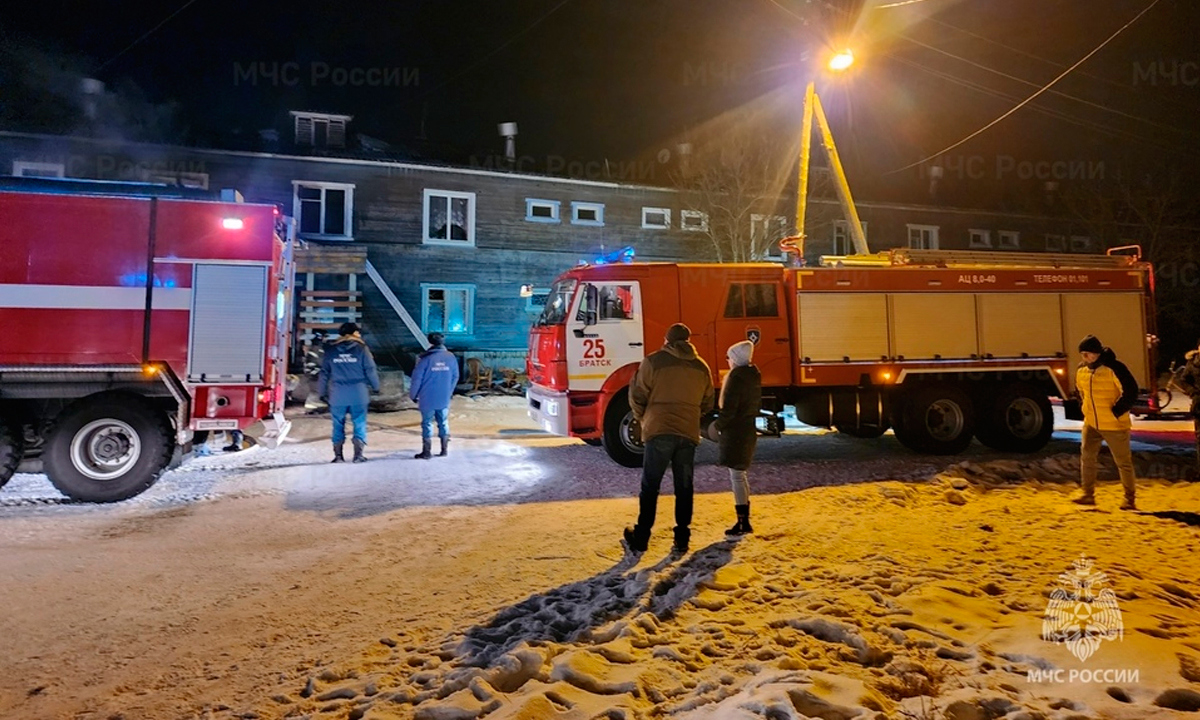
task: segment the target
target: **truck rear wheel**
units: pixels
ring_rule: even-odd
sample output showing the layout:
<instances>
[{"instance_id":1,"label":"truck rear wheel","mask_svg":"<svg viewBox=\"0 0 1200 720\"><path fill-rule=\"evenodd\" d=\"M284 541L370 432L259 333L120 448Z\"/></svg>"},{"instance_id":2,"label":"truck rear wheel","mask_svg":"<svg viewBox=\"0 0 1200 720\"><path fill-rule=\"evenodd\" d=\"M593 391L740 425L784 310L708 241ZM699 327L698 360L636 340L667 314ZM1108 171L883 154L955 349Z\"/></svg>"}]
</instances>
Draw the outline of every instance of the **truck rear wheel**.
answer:
<instances>
[{"instance_id":1,"label":"truck rear wheel","mask_svg":"<svg viewBox=\"0 0 1200 720\"><path fill-rule=\"evenodd\" d=\"M953 385L933 385L915 389L904 396L898 409L895 426L895 433L898 440L907 447L918 452L941 455L952 455L963 451L971 442L975 423L973 409L970 398L963 390Z\"/></svg>"},{"instance_id":2,"label":"truck rear wheel","mask_svg":"<svg viewBox=\"0 0 1200 720\"><path fill-rule=\"evenodd\" d=\"M19 431L0 419L0 487L3 487L15 472L23 457L23 438Z\"/></svg>"},{"instance_id":3,"label":"truck rear wheel","mask_svg":"<svg viewBox=\"0 0 1200 720\"><path fill-rule=\"evenodd\" d=\"M622 392L614 396L608 407L605 415L602 445L610 457L620 465L633 468L642 466L644 451L639 424L633 415L626 393Z\"/></svg>"},{"instance_id":4,"label":"truck rear wheel","mask_svg":"<svg viewBox=\"0 0 1200 720\"><path fill-rule=\"evenodd\" d=\"M153 485L168 463L173 448L170 442L170 428L165 416L152 408L139 398L127 395L106 395L84 400L69 407L57 418L42 456L46 473L56 488L71 499L86 502L116 502L138 495Z\"/></svg>"},{"instance_id":5,"label":"truck rear wheel","mask_svg":"<svg viewBox=\"0 0 1200 720\"><path fill-rule=\"evenodd\" d=\"M1053 432L1053 411L1048 396L1031 385L1023 383L1015 383L1003 387L980 418L976 435L983 444L996 450L1022 452L1036 452L1047 444Z\"/></svg>"}]
</instances>

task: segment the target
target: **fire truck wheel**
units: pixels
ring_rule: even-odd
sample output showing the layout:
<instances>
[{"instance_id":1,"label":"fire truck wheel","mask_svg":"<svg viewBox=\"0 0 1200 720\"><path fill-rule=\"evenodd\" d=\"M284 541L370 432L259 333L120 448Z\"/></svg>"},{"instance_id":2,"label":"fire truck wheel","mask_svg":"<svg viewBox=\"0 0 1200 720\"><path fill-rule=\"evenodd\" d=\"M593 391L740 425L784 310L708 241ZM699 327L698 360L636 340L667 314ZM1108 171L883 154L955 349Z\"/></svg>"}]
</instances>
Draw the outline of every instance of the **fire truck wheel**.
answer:
<instances>
[{"instance_id":1,"label":"fire truck wheel","mask_svg":"<svg viewBox=\"0 0 1200 720\"><path fill-rule=\"evenodd\" d=\"M170 428L166 416L156 411L139 398L127 395L106 395L77 402L60 413L48 438L43 455L45 471L56 488L72 499L85 502L117 502L137 495L152 486L168 463L173 448L170 442Z\"/></svg>"},{"instance_id":2,"label":"fire truck wheel","mask_svg":"<svg viewBox=\"0 0 1200 720\"><path fill-rule=\"evenodd\" d=\"M7 483L14 473L21 461L23 453L23 438L21 434L4 421L0 420L0 487Z\"/></svg>"},{"instance_id":3,"label":"fire truck wheel","mask_svg":"<svg viewBox=\"0 0 1200 720\"><path fill-rule=\"evenodd\" d=\"M1019 383L1005 386L991 402L985 413L981 415L976 435L983 444L996 450L1021 452L1036 452L1047 444L1053 432L1053 411L1048 396L1031 385Z\"/></svg>"},{"instance_id":4,"label":"fire truck wheel","mask_svg":"<svg viewBox=\"0 0 1200 720\"><path fill-rule=\"evenodd\" d=\"M969 395L960 388L953 385L934 385L917 388L902 398L895 427L895 433L898 440L908 448L918 452L941 455L952 455L963 451L971 442L974 430L974 413Z\"/></svg>"},{"instance_id":5,"label":"fire truck wheel","mask_svg":"<svg viewBox=\"0 0 1200 720\"><path fill-rule=\"evenodd\" d=\"M644 448L641 440L640 427L631 410L626 393L620 392L615 395L606 412L602 440L603 447L611 458L620 465L633 468L642 466Z\"/></svg>"}]
</instances>

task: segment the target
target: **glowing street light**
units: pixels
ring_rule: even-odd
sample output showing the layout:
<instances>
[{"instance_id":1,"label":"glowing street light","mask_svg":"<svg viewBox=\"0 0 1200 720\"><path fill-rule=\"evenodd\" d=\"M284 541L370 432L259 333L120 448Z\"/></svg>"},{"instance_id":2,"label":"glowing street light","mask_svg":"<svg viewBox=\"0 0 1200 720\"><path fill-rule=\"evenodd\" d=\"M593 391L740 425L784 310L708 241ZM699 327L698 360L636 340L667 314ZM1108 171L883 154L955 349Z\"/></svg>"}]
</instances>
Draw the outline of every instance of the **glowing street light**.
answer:
<instances>
[{"instance_id":1,"label":"glowing street light","mask_svg":"<svg viewBox=\"0 0 1200 720\"><path fill-rule=\"evenodd\" d=\"M853 64L854 60L853 54L849 49L845 49L832 56L828 63L829 70L834 71L842 71L847 69Z\"/></svg>"}]
</instances>

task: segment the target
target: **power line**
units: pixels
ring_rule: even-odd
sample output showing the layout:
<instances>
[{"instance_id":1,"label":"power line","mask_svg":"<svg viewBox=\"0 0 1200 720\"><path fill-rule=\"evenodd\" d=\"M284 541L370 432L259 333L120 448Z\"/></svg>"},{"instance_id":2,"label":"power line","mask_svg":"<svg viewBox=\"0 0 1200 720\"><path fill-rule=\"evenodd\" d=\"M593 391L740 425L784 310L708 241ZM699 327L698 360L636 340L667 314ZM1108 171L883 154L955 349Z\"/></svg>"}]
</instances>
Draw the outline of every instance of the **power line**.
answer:
<instances>
[{"instance_id":1,"label":"power line","mask_svg":"<svg viewBox=\"0 0 1200 720\"><path fill-rule=\"evenodd\" d=\"M123 55L128 51L154 33L172 19L198 0L188 0L184 4L161 21L156 25L136 39L115 55L101 64L96 68L96 72L100 71Z\"/></svg>"},{"instance_id":2,"label":"power line","mask_svg":"<svg viewBox=\"0 0 1200 720\"><path fill-rule=\"evenodd\" d=\"M1153 0L1140 12L1096 47L1041 88L1006 112L977 130L956 142L931 155L899 168L884 173L885 175L900 172L922 164L969 141L1002 121L1016 112L1039 96L1050 90L1052 86L1098 52L1160 2L1160 0Z\"/></svg>"}]
</instances>

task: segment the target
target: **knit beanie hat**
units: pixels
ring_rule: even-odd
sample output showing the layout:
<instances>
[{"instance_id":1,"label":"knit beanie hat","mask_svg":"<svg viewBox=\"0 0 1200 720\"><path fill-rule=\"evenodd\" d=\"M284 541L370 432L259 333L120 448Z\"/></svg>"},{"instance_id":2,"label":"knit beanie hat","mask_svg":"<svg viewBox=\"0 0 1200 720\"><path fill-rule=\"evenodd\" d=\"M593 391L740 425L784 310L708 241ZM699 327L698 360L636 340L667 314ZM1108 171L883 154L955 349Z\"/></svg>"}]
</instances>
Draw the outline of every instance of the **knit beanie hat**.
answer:
<instances>
[{"instance_id":1,"label":"knit beanie hat","mask_svg":"<svg viewBox=\"0 0 1200 720\"><path fill-rule=\"evenodd\" d=\"M684 323L674 323L668 330L666 334L666 341L669 343L687 341L690 339L690 329Z\"/></svg>"},{"instance_id":2,"label":"knit beanie hat","mask_svg":"<svg viewBox=\"0 0 1200 720\"><path fill-rule=\"evenodd\" d=\"M1080 342L1078 349L1081 352L1087 352L1099 354L1103 352L1103 346L1100 340L1095 335L1089 335Z\"/></svg>"},{"instance_id":3,"label":"knit beanie hat","mask_svg":"<svg viewBox=\"0 0 1200 720\"><path fill-rule=\"evenodd\" d=\"M738 367L746 366L750 364L752 360L754 348L754 344L748 340L733 344L728 350L728 356L732 361L733 366Z\"/></svg>"}]
</instances>

